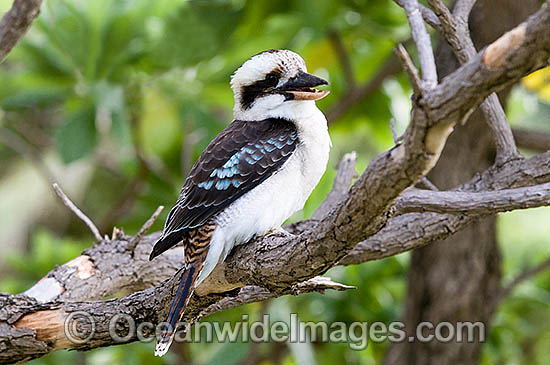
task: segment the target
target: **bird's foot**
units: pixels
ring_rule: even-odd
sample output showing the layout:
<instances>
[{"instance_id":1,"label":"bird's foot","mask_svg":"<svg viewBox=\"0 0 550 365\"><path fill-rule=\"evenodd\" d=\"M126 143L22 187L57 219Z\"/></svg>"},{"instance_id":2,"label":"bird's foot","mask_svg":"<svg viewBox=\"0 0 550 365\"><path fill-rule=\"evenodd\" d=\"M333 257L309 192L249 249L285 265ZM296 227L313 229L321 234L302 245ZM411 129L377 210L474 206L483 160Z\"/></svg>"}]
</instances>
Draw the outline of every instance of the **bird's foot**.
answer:
<instances>
[{"instance_id":1,"label":"bird's foot","mask_svg":"<svg viewBox=\"0 0 550 365\"><path fill-rule=\"evenodd\" d=\"M272 228L264 234L254 234L251 239L251 241L264 237L267 237L273 235L289 236L293 236L294 235L290 233L285 230L281 227L275 227L273 228Z\"/></svg>"},{"instance_id":2,"label":"bird's foot","mask_svg":"<svg viewBox=\"0 0 550 365\"><path fill-rule=\"evenodd\" d=\"M273 227L275 228L271 228L265 235L265 236L276 235L293 236L293 235L285 230L281 227Z\"/></svg>"}]
</instances>

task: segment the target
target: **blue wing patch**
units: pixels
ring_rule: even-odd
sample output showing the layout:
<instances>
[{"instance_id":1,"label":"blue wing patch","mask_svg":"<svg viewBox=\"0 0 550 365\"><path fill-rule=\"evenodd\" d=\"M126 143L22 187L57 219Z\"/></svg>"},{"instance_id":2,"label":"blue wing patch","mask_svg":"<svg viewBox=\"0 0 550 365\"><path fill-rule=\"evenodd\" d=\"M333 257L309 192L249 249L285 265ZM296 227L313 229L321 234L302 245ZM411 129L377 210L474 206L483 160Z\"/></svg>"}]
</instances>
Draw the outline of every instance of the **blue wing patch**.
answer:
<instances>
[{"instance_id":1,"label":"blue wing patch","mask_svg":"<svg viewBox=\"0 0 550 365\"><path fill-rule=\"evenodd\" d=\"M235 153L219 168L215 168L209 175L210 179L198 183L198 187L209 191L213 186L218 190L225 190L232 186L237 188L243 183L239 180L238 175L242 175L239 166L243 161L250 165L253 165L265 158L271 153L276 150L284 157L293 151L291 150L283 151L283 147L291 145L297 140L297 133L292 133L289 135L282 135L275 138L270 138L266 140L261 140L257 143L252 144L248 144ZM261 164L264 169L268 165Z\"/></svg>"},{"instance_id":2,"label":"blue wing patch","mask_svg":"<svg viewBox=\"0 0 550 365\"><path fill-rule=\"evenodd\" d=\"M200 226L244 194L260 184L279 170L288 159L299 143L298 133L295 124L289 120L273 118L254 122L235 120L224 129L208 146L194 165L183 187L177 202L170 212L164 228L162 237L155 246L154 257L181 241L183 232Z\"/></svg>"}]
</instances>

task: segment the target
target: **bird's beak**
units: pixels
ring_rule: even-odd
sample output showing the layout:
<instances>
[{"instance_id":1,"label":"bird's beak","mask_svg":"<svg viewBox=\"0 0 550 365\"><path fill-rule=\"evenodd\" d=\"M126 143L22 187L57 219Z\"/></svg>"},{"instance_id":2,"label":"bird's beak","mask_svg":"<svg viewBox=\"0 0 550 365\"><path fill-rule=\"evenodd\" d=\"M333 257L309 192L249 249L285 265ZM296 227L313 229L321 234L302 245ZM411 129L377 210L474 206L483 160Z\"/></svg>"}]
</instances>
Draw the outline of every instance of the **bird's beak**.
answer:
<instances>
[{"instance_id":1,"label":"bird's beak","mask_svg":"<svg viewBox=\"0 0 550 365\"><path fill-rule=\"evenodd\" d=\"M288 100L319 100L329 94L329 90L321 90L315 89L315 87L329 84L326 80L311 74L301 71L297 75L289 80L278 88L278 91L286 96Z\"/></svg>"}]
</instances>

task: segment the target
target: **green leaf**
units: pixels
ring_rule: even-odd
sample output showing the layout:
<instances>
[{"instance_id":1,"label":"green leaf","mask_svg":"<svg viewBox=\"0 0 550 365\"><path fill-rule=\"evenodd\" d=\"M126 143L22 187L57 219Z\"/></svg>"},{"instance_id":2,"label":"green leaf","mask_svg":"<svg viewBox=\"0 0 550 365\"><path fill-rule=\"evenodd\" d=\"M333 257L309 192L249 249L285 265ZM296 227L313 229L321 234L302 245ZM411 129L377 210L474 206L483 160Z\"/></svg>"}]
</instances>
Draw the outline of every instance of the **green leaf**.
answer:
<instances>
[{"instance_id":1,"label":"green leaf","mask_svg":"<svg viewBox=\"0 0 550 365\"><path fill-rule=\"evenodd\" d=\"M57 145L62 159L64 163L69 163L84 157L92 151L96 143L95 114L95 109L91 106L86 106L70 114L65 118L65 122L57 131L56 135Z\"/></svg>"}]
</instances>

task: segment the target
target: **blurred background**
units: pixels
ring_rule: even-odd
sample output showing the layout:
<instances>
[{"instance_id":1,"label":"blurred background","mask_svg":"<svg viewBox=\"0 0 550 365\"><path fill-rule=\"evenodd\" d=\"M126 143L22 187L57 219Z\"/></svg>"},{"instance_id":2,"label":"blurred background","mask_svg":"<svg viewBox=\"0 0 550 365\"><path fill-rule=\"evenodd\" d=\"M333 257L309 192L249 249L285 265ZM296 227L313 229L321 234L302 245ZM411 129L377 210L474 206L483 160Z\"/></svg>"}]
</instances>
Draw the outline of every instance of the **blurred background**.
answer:
<instances>
[{"instance_id":1,"label":"blurred background","mask_svg":"<svg viewBox=\"0 0 550 365\"><path fill-rule=\"evenodd\" d=\"M253 54L272 48L286 48L300 53L306 61L309 71L331 81L331 95L317 103L329 118L333 146L329 168L304 209L290 220L308 218L330 190L337 163L345 152L358 151L358 171L362 171L373 156L394 145L388 121L393 117L398 135L402 133L408 123L411 89L391 51L399 41L414 53L404 12L391 1L347 0L273 1L93 0L46 0L30 31L0 66L0 291L15 293L24 291L56 265L71 260L94 241L87 228L58 201L50 185L57 181L78 206L97 223L102 233L110 233L115 225L133 235L159 205L172 206L191 166L210 140L231 121L233 100L229 84L231 73ZM354 290L287 297L241 307L204 319L238 321L245 312L253 322L265 312L288 319L288 313L297 313L301 321L399 321L406 293L409 253L356 266L333 268L327 275L340 282L358 287ZM60 351L31 363L56 364L68 361L81 364L192 363L203 364L257 363L312 364L357 363L379 364L390 344L371 342L365 350L354 351L345 343L179 344L163 359L153 357L154 343L136 343L83 353ZM481 359L485 364L540 363L550 347L550 280L547 272L521 283L498 307ZM502 258L503 281L510 281L522 271L548 257L550 250L550 209L542 208L500 215L497 222ZM512 125L550 131L550 72L544 70L531 75L513 89L506 109ZM169 209L165 210L151 231L160 230ZM12 0L0 0L0 14L9 9Z\"/></svg>"}]
</instances>

